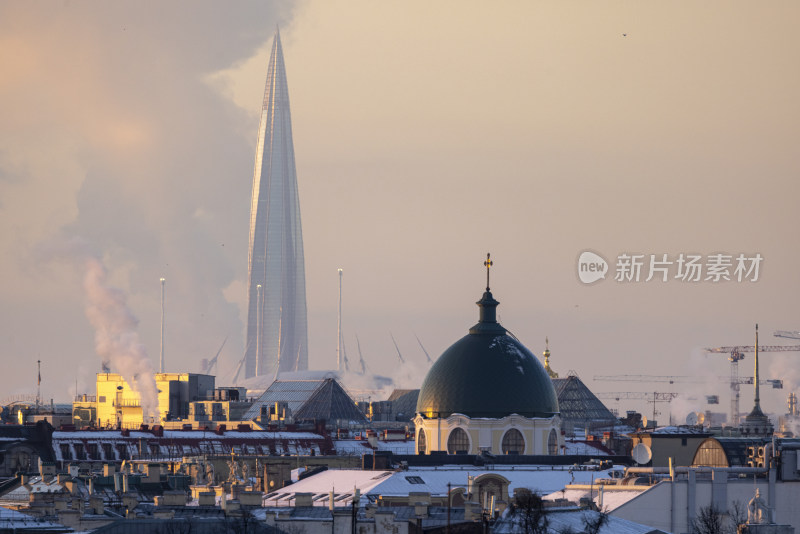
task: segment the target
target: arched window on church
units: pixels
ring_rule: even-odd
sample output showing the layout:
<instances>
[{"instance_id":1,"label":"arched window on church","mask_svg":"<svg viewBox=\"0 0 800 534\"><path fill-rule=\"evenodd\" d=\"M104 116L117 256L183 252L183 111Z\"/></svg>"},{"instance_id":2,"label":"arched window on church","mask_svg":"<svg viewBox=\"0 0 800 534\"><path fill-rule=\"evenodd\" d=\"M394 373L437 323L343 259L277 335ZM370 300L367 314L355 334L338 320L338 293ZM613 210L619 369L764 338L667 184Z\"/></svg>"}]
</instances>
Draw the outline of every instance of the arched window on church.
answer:
<instances>
[{"instance_id":1,"label":"arched window on church","mask_svg":"<svg viewBox=\"0 0 800 534\"><path fill-rule=\"evenodd\" d=\"M467 454L469 451L469 439L467 434L462 428L456 428L450 432L447 443L448 454Z\"/></svg>"},{"instance_id":2,"label":"arched window on church","mask_svg":"<svg viewBox=\"0 0 800 534\"><path fill-rule=\"evenodd\" d=\"M548 439L548 455L558 455L558 439L557 434L555 429L551 429Z\"/></svg>"},{"instance_id":3,"label":"arched window on church","mask_svg":"<svg viewBox=\"0 0 800 534\"><path fill-rule=\"evenodd\" d=\"M502 439L501 448L503 454L523 454L525 450L525 442L523 436L519 430L512 428L505 433Z\"/></svg>"},{"instance_id":4,"label":"arched window on church","mask_svg":"<svg viewBox=\"0 0 800 534\"><path fill-rule=\"evenodd\" d=\"M419 429L418 434L419 432L418 439L418 454L426 454L427 450L426 435L424 429Z\"/></svg>"}]
</instances>

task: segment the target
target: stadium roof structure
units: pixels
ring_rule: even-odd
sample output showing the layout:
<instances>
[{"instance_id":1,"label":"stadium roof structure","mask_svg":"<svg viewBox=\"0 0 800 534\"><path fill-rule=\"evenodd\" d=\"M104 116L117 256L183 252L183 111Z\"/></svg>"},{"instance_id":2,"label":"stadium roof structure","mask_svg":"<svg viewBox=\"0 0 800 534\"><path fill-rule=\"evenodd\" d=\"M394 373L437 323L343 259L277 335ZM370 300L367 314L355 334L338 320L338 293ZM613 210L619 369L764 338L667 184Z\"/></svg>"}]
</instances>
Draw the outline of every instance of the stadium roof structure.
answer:
<instances>
[{"instance_id":1,"label":"stadium roof structure","mask_svg":"<svg viewBox=\"0 0 800 534\"><path fill-rule=\"evenodd\" d=\"M396 416L400 414L404 414L404 419L409 421L413 419L416 413L416 407L420 390L418 389L395 389L387 400L393 402L392 411Z\"/></svg>"},{"instance_id":2,"label":"stadium roof structure","mask_svg":"<svg viewBox=\"0 0 800 534\"><path fill-rule=\"evenodd\" d=\"M276 380L246 412L244 419L255 419L260 416L261 408L278 402L286 402L295 422L328 421L352 421L360 423L366 423L366 417L357 407L355 402L339 383L333 377L320 380Z\"/></svg>"}]
</instances>

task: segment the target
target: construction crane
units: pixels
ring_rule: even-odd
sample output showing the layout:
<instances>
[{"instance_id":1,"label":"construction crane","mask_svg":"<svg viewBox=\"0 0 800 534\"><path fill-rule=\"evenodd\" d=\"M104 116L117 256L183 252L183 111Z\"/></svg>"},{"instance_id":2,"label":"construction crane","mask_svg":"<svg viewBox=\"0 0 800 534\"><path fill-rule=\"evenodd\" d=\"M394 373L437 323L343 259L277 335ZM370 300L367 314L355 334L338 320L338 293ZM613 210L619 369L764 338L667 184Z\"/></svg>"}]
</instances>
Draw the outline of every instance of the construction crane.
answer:
<instances>
[{"instance_id":1,"label":"construction crane","mask_svg":"<svg viewBox=\"0 0 800 534\"><path fill-rule=\"evenodd\" d=\"M363 358L362 352L361 351L360 342L358 337L356 334L356 337L358 352L360 360L359 362L360 364L361 372L357 373L362 375L366 374L366 364Z\"/></svg>"},{"instance_id":2,"label":"construction crane","mask_svg":"<svg viewBox=\"0 0 800 534\"><path fill-rule=\"evenodd\" d=\"M399 347L393 336L391 332L390 331L390 336L396 349L399 359L402 364L405 364L406 362L400 351Z\"/></svg>"},{"instance_id":3,"label":"construction crane","mask_svg":"<svg viewBox=\"0 0 800 534\"><path fill-rule=\"evenodd\" d=\"M800 331L780 331L780 330L774 332L774 336L777 337L787 338L794 339L800 339Z\"/></svg>"},{"instance_id":4,"label":"construction crane","mask_svg":"<svg viewBox=\"0 0 800 534\"><path fill-rule=\"evenodd\" d=\"M706 383L712 380L716 380L720 382L729 382L731 377L720 376L710 378L695 376L645 375L594 375L593 380L614 381L660 382L672 384L679 383ZM778 379L759 379L759 385L768 385L775 389L783 389L783 381ZM752 385L754 377L738 377L738 384Z\"/></svg>"},{"instance_id":5,"label":"construction crane","mask_svg":"<svg viewBox=\"0 0 800 534\"><path fill-rule=\"evenodd\" d=\"M214 368L217 364L218 359L225 344L229 336L226 336L216 354L212 359L208 360L203 360L202 364L202 371L206 374L211 375Z\"/></svg>"},{"instance_id":6,"label":"construction crane","mask_svg":"<svg viewBox=\"0 0 800 534\"><path fill-rule=\"evenodd\" d=\"M731 391L731 425L737 425L739 420L740 386L743 383L739 377L738 368L738 362L744 359L746 353L752 353L756 352L756 346L722 346L724 347L708 348L704 349L706 353L723 354L728 354L731 365L730 385ZM800 351L800 345L758 345L758 352L793 352ZM758 384L762 384L761 379ZM778 387L773 384L773 388Z\"/></svg>"},{"instance_id":7,"label":"construction crane","mask_svg":"<svg viewBox=\"0 0 800 534\"><path fill-rule=\"evenodd\" d=\"M423 345L421 341L418 336L417 337L415 333L415 336L420 346L426 357L427 361L427 363L432 365L433 361L429 355L429 354Z\"/></svg>"},{"instance_id":8,"label":"construction crane","mask_svg":"<svg viewBox=\"0 0 800 534\"><path fill-rule=\"evenodd\" d=\"M598 399L609 399L617 401L622 399L627 400L643 400L653 404L653 416L652 421L655 422L656 416L659 412L655 409L658 402L664 402L669 403L679 395L677 393L667 392L603 392L595 394Z\"/></svg>"}]
</instances>

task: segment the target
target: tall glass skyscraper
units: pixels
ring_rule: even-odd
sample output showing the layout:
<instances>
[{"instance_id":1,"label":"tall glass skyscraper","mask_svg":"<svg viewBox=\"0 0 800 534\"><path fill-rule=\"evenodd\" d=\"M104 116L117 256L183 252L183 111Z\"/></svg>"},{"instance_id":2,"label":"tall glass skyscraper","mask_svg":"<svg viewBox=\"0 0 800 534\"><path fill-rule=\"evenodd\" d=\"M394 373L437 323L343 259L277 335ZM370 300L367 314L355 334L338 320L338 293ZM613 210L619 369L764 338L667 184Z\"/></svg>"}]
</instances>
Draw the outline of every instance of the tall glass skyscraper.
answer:
<instances>
[{"instance_id":1,"label":"tall glass skyscraper","mask_svg":"<svg viewBox=\"0 0 800 534\"><path fill-rule=\"evenodd\" d=\"M248 295L249 299L245 362L245 377L274 374L278 371L306 370L308 366L308 341L303 242L287 83L280 36L276 30L270 58L258 135L252 193L250 223Z\"/></svg>"}]
</instances>

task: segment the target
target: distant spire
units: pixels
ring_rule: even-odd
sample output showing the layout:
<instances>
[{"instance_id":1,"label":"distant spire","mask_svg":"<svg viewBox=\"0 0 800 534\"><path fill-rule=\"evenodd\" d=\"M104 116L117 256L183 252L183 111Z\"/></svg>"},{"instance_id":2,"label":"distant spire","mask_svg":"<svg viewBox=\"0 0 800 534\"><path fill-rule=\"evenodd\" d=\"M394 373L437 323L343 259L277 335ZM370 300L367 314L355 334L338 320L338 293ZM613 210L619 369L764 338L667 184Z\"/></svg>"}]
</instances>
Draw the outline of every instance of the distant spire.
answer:
<instances>
[{"instance_id":1,"label":"distant spire","mask_svg":"<svg viewBox=\"0 0 800 534\"><path fill-rule=\"evenodd\" d=\"M552 378L559 378L559 374L551 369L549 361L550 357L549 344L549 340L546 336L546 348L543 354L544 360L544 367L548 374Z\"/></svg>"},{"instance_id":2,"label":"distant spire","mask_svg":"<svg viewBox=\"0 0 800 534\"><path fill-rule=\"evenodd\" d=\"M754 397L754 405L755 403L754 411L758 410L759 412L761 411L760 404L759 372L758 349L759 349L758 342L758 323L755 326L755 358L754 367L755 365L754 374L754 386L755 390Z\"/></svg>"},{"instance_id":3,"label":"distant spire","mask_svg":"<svg viewBox=\"0 0 800 534\"><path fill-rule=\"evenodd\" d=\"M748 436L768 436L772 435L774 429L768 417L763 412L760 406L760 389L759 385L760 377L759 372L758 349L758 326L756 323L756 331L754 373L754 406L751 412L741 422L739 428L743 435Z\"/></svg>"}]
</instances>

